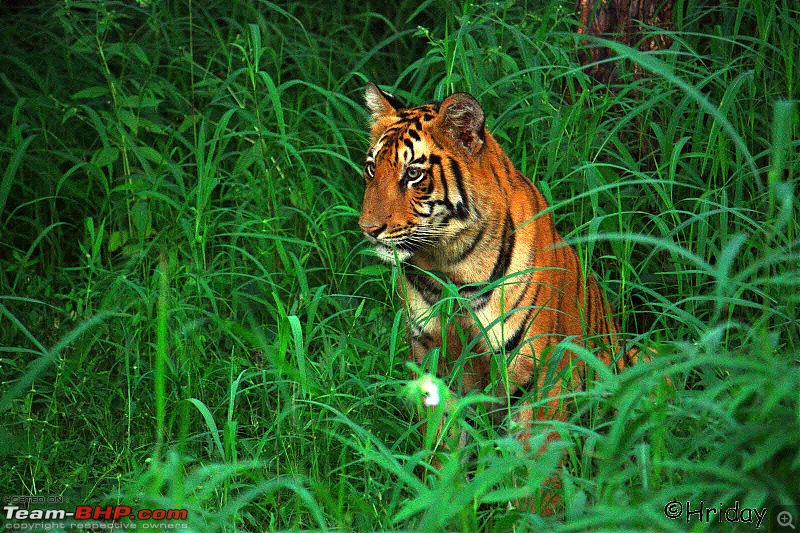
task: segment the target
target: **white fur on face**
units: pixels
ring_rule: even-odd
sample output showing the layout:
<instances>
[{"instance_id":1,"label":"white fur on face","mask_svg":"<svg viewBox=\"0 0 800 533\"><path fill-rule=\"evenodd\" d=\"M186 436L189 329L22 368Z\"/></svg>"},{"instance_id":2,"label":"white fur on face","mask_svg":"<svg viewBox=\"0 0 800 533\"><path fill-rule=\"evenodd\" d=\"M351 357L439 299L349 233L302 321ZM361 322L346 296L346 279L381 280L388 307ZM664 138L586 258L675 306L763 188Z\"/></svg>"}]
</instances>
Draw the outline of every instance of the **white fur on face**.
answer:
<instances>
[{"instance_id":1,"label":"white fur on face","mask_svg":"<svg viewBox=\"0 0 800 533\"><path fill-rule=\"evenodd\" d=\"M394 265L396 265L398 261L402 263L411 257L411 252L398 248L394 249L381 243L377 243L375 246L375 251L378 258L387 263Z\"/></svg>"}]
</instances>

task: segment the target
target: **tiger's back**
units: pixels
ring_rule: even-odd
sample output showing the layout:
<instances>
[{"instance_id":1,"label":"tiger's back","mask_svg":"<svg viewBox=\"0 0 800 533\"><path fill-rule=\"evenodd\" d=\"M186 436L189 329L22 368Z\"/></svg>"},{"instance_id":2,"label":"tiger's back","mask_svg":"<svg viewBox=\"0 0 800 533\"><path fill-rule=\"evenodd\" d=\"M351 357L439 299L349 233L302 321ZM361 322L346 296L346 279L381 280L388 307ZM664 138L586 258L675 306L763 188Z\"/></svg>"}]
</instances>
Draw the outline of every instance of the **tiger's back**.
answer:
<instances>
[{"instance_id":1,"label":"tiger's back","mask_svg":"<svg viewBox=\"0 0 800 533\"><path fill-rule=\"evenodd\" d=\"M613 353L618 352L617 329L605 299L592 276L584 272L575 251L558 235L543 195L515 166L485 127L483 111L477 101L466 93L455 93L441 102L410 108L370 83L366 92L367 104L372 114L371 143L365 168L366 187L359 224L381 258L405 263L402 282L408 315L409 340L413 357L419 364L431 349L447 344L447 353L440 354L438 374L447 374L462 350L461 338L450 324L444 336L435 308L441 297L441 285L422 271L433 271L453 282L472 310L456 319L475 343L461 377L461 393L476 389L491 390L498 397L519 397L537 387L542 388L551 364L579 384L582 365L569 350L556 360L550 360L555 346L565 338L578 345L603 346L599 356L611 365ZM529 424L534 416L540 419L565 418L557 399L562 395L563 378L546 389L552 400L547 410L519 409L517 420ZM508 387L491 381L492 354L503 353L507 360Z\"/></svg>"}]
</instances>

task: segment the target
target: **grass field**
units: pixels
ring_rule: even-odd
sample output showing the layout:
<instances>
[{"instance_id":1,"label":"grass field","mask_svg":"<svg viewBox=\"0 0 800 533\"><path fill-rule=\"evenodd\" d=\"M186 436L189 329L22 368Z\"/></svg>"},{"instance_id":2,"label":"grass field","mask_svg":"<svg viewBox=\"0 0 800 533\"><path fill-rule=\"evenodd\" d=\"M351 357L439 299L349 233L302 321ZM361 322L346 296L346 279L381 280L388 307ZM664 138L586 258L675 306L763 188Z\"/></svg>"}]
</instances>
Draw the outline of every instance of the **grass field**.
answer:
<instances>
[{"instance_id":1,"label":"grass field","mask_svg":"<svg viewBox=\"0 0 800 533\"><path fill-rule=\"evenodd\" d=\"M785 508L800 526L800 186L800 8L791 1L676 2L671 48L646 54L612 43L620 79L611 89L592 80L580 65L571 2L328 2L274 3L266 1L66 1L3 5L0 43L0 495L59 495L71 506L121 504L142 508L187 509L191 531L753 531L780 530L775 517ZM356 225L363 191L361 172L367 141L363 89L371 79L413 105L468 90L484 105L490 130L551 203L558 225L596 272L631 342L658 350L654 358L616 376L596 366L597 382L572 398L576 412L560 429L563 439L542 455L525 451L502 430L462 411L452 420L473 434L465 449L441 453L443 467L422 480L414 474L433 446L418 434L400 302L394 297L392 268L375 260ZM565 453L563 518L544 518L507 503L533 494ZM696 507L768 509L762 525L687 515L686 502Z\"/></svg>"}]
</instances>

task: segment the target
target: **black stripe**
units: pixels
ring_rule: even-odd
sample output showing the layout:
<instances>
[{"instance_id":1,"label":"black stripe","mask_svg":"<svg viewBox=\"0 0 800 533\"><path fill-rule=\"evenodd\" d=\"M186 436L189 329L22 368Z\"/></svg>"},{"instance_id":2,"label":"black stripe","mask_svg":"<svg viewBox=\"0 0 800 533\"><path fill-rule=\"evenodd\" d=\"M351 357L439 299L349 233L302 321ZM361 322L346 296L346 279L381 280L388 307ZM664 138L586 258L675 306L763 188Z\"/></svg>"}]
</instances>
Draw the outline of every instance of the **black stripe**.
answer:
<instances>
[{"instance_id":1,"label":"black stripe","mask_svg":"<svg viewBox=\"0 0 800 533\"><path fill-rule=\"evenodd\" d=\"M423 330L419 329L415 326L416 331L412 333L412 340L417 342L423 346L427 351L432 345L434 340L433 336Z\"/></svg>"},{"instance_id":2,"label":"black stripe","mask_svg":"<svg viewBox=\"0 0 800 533\"><path fill-rule=\"evenodd\" d=\"M404 145L409 149L411 156L410 154L409 160L413 160L414 158L414 152L413 143L408 139L403 139Z\"/></svg>"},{"instance_id":3,"label":"black stripe","mask_svg":"<svg viewBox=\"0 0 800 533\"><path fill-rule=\"evenodd\" d=\"M459 163L454 159L450 158L449 161L450 165L450 169L453 175L461 200L456 204L455 209L456 218L463 220L467 218L469 204L467 194L464 187L463 173L462 172Z\"/></svg>"},{"instance_id":4,"label":"black stripe","mask_svg":"<svg viewBox=\"0 0 800 533\"><path fill-rule=\"evenodd\" d=\"M501 158L505 172L510 175L511 173L511 168L510 161L507 157L503 157Z\"/></svg>"},{"instance_id":5,"label":"black stripe","mask_svg":"<svg viewBox=\"0 0 800 533\"><path fill-rule=\"evenodd\" d=\"M531 314L535 308L530 306L525 313L525 315L520 324L516 332L506 342L504 347L505 349L505 354L507 355L519 346L519 345L522 340L524 332L528 329L527 326Z\"/></svg>"},{"instance_id":6,"label":"black stripe","mask_svg":"<svg viewBox=\"0 0 800 533\"><path fill-rule=\"evenodd\" d=\"M409 123L413 125L415 129L420 130L422 129L421 119L417 113L412 110L408 111L401 111L398 115L399 119L399 123Z\"/></svg>"},{"instance_id":7,"label":"black stripe","mask_svg":"<svg viewBox=\"0 0 800 533\"><path fill-rule=\"evenodd\" d=\"M445 170L440 158L438 158L438 164L441 174L441 180L444 198L442 202L447 212L440 223L443 226L449 223L454 218L461 220L463 220L467 218L469 214L462 201L458 201L455 207L449 197L449 190L448 179L446 175ZM456 186L463 192L463 183L456 182ZM433 156L431 162L433 165Z\"/></svg>"},{"instance_id":8,"label":"black stripe","mask_svg":"<svg viewBox=\"0 0 800 533\"><path fill-rule=\"evenodd\" d=\"M455 264L461 262L469 256L476 248L478 244L482 239L484 235L485 231L485 224L474 237L470 243L461 253L454 261Z\"/></svg>"},{"instance_id":9,"label":"black stripe","mask_svg":"<svg viewBox=\"0 0 800 533\"><path fill-rule=\"evenodd\" d=\"M441 204L444 205L448 212L449 213L453 213L453 205L449 198L449 191L447 181L442 163L441 157L435 154L431 154L430 159L430 163L432 167L437 166L440 172L440 178L442 189L443 200L441 200ZM441 222L445 223L449 221L450 214Z\"/></svg>"},{"instance_id":10,"label":"black stripe","mask_svg":"<svg viewBox=\"0 0 800 533\"><path fill-rule=\"evenodd\" d=\"M506 211L506 218L501 239L501 245L499 249L497 259L488 281L493 283L504 276L510 264L515 245L515 228L509 211Z\"/></svg>"},{"instance_id":11,"label":"black stripe","mask_svg":"<svg viewBox=\"0 0 800 533\"><path fill-rule=\"evenodd\" d=\"M443 167L439 163L438 167L440 172L440 180L442 185L443 201L444 205L452 212L452 204L449 199L449 191L445 174Z\"/></svg>"},{"instance_id":12,"label":"black stripe","mask_svg":"<svg viewBox=\"0 0 800 533\"><path fill-rule=\"evenodd\" d=\"M525 282L519 282L521 283L525 283L525 285L522 289L519 295L512 306L508 310L513 310L519 308L520 304L524 298L528 291L531 285L530 281Z\"/></svg>"},{"instance_id":13,"label":"black stripe","mask_svg":"<svg viewBox=\"0 0 800 533\"><path fill-rule=\"evenodd\" d=\"M509 402L511 407L515 406L522 398L526 393L530 391L534 384L536 373L531 373L526 382L522 385L518 385L515 391L509 394L510 402Z\"/></svg>"},{"instance_id":14,"label":"black stripe","mask_svg":"<svg viewBox=\"0 0 800 533\"><path fill-rule=\"evenodd\" d=\"M432 216L432 212L426 212L422 211L415 206L413 206L412 209L415 215L422 218L428 218Z\"/></svg>"},{"instance_id":15,"label":"black stripe","mask_svg":"<svg viewBox=\"0 0 800 533\"><path fill-rule=\"evenodd\" d=\"M459 287L459 293L462 297L469 298L484 287L482 283L480 284L472 284L465 286Z\"/></svg>"},{"instance_id":16,"label":"black stripe","mask_svg":"<svg viewBox=\"0 0 800 533\"><path fill-rule=\"evenodd\" d=\"M511 218L510 212L507 212L500 245L495 263L492 271L487 281L482 284L476 284L469 288L472 291L477 292L497 281L505 275L511 261L515 245L515 235L513 222ZM478 311L487 305L494 288L479 295L471 300L470 305L473 310Z\"/></svg>"},{"instance_id":17,"label":"black stripe","mask_svg":"<svg viewBox=\"0 0 800 533\"><path fill-rule=\"evenodd\" d=\"M427 202L427 203L432 206L442 205L446 205L444 201L440 200L431 200Z\"/></svg>"},{"instance_id":18,"label":"black stripe","mask_svg":"<svg viewBox=\"0 0 800 533\"><path fill-rule=\"evenodd\" d=\"M385 130L383 135L387 140L391 140L391 137L395 136L400 130L400 128L396 126L393 126Z\"/></svg>"},{"instance_id":19,"label":"black stripe","mask_svg":"<svg viewBox=\"0 0 800 533\"><path fill-rule=\"evenodd\" d=\"M493 162L491 165L492 173L492 175L495 181L495 183L498 189L502 189L502 185L497 171L495 168Z\"/></svg>"},{"instance_id":20,"label":"black stripe","mask_svg":"<svg viewBox=\"0 0 800 533\"><path fill-rule=\"evenodd\" d=\"M432 305L440 300L441 292L441 288L436 281L426 275L415 272L405 272L404 274L406 279L415 290L421 295L423 299L428 305Z\"/></svg>"},{"instance_id":21,"label":"black stripe","mask_svg":"<svg viewBox=\"0 0 800 533\"><path fill-rule=\"evenodd\" d=\"M512 310L518 308L529 290L531 285L535 284L536 288L533 297L528 304L532 305L536 305L536 302L542 283L532 281L535 273L535 271L531 271L526 274L525 286L511 308ZM529 257L525 270L531 269L535 267L535 253L532 253Z\"/></svg>"},{"instance_id":22,"label":"black stripe","mask_svg":"<svg viewBox=\"0 0 800 533\"><path fill-rule=\"evenodd\" d=\"M380 93L390 104L394 109L399 111L405 109L406 105L394 95L390 93L384 91L380 89L378 89Z\"/></svg>"},{"instance_id":23,"label":"black stripe","mask_svg":"<svg viewBox=\"0 0 800 533\"><path fill-rule=\"evenodd\" d=\"M407 131L408 135L413 139L417 141L420 141L420 137L416 130L410 127Z\"/></svg>"},{"instance_id":24,"label":"black stripe","mask_svg":"<svg viewBox=\"0 0 800 533\"><path fill-rule=\"evenodd\" d=\"M542 282L536 282L536 288L535 288L533 296L529 304L539 310L541 310L542 306L538 305L538 299L541 288L544 283Z\"/></svg>"}]
</instances>

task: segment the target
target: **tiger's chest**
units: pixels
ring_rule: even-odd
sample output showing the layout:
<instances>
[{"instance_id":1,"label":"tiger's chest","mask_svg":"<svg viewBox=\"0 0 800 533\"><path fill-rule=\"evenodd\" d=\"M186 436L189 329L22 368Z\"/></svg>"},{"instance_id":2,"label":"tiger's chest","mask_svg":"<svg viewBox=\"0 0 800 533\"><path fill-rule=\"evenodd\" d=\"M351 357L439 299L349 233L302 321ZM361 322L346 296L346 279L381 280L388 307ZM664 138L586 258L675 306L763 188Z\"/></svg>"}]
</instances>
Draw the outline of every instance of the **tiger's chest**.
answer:
<instances>
[{"instance_id":1,"label":"tiger's chest","mask_svg":"<svg viewBox=\"0 0 800 533\"><path fill-rule=\"evenodd\" d=\"M550 268L532 268L508 274L501 279L463 284L449 280L440 275L420 272L407 272L400 278L405 303L411 338L440 339L449 346L448 353L458 355L453 348L457 345L462 349L465 345L471 353L479 353L491 350L496 353L511 352L518 347L526 336L537 329L533 323L537 314L547 310L541 299L552 300L554 283L546 278Z\"/></svg>"}]
</instances>

